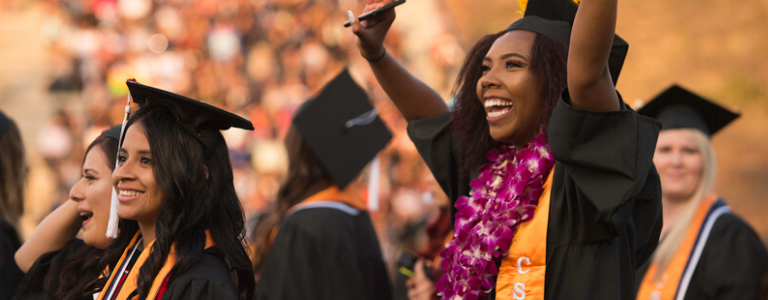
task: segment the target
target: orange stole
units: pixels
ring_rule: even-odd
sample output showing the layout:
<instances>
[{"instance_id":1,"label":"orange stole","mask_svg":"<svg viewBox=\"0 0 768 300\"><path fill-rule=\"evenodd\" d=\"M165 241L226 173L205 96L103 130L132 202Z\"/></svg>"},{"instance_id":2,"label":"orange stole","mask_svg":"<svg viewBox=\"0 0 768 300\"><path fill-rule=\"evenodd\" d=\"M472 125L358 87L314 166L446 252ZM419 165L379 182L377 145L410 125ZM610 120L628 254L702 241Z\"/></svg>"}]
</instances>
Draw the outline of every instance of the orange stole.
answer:
<instances>
[{"instance_id":1,"label":"orange stole","mask_svg":"<svg viewBox=\"0 0 768 300\"><path fill-rule=\"evenodd\" d=\"M509 256L503 257L496 284L496 298L517 300L526 299L544 299L546 260L546 241L549 215L551 191L554 170L553 168L543 186L544 190L540 197L532 219L519 225L509 251Z\"/></svg>"},{"instance_id":2,"label":"orange stole","mask_svg":"<svg viewBox=\"0 0 768 300\"><path fill-rule=\"evenodd\" d=\"M701 229L710 210L718 198L716 195L711 195L704 199L696 211L694 217L683 241L661 277L658 281L654 279L657 268L656 264L652 263L649 267L638 290L637 300L652 300L674 299L679 287L680 282Z\"/></svg>"},{"instance_id":3,"label":"orange stole","mask_svg":"<svg viewBox=\"0 0 768 300\"><path fill-rule=\"evenodd\" d=\"M367 209L365 201L361 196L359 196L353 188L348 188L341 191L338 186L334 185L317 193L302 201L290 209L288 215L305 204L318 201L332 201L344 203L357 209L364 211Z\"/></svg>"},{"instance_id":4,"label":"orange stole","mask_svg":"<svg viewBox=\"0 0 768 300\"><path fill-rule=\"evenodd\" d=\"M155 241L153 239L145 248L137 259L133 266L115 300L127 300L129 295L137 288L137 278L139 274L138 270L148 258L151 248ZM176 257L175 245L172 245L168 256L163 266L153 281L147 299L155 299L156 296L164 280L169 274L175 263ZM116 271L112 272L103 290L95 300L105 300L106 294L108 290L120 268L134 246L140 235L138 231L129 245L125 250L116 267ZM205 249L216 245L209 231L206 229L206 242Z\"/></svg>"}]
</instances>

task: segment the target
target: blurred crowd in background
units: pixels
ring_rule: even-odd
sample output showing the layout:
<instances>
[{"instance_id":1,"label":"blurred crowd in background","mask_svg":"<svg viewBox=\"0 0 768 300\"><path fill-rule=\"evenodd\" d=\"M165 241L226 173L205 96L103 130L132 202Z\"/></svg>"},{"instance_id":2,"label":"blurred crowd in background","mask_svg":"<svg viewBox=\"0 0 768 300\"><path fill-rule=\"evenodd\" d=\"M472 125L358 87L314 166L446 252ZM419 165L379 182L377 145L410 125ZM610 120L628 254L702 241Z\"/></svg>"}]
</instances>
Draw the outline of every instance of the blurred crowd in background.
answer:
<instances>
[{"instance_id":1,"label":"blurred crowd in background","mask_svg":"<svg viewBox=\"0 0 768 300\"><path fill-rule=\"evenodd\" d=\"M387 263L393 267L400 250L416 251L426 245L424 227L438 217L438 207L448 205L443 193L436 185L405 132L406 123L383 92L356 47L354 35L344 26L347 9L360 15L364 0L0 0L0 107L19 123L28 153L27 197L21 231L25 238L54 207L67 200L70 187L78 179L84 148L103 130L121 121L128 93L124 82L129 78L222 107L252 120L255 131L229 130L224 132L231 152L237 190L251 225L270 207L287 166L282 141L296 109L346 66L368 93L395 137L381 155L380 206L372 215ZM621 0L617 30L632 46L618 87L629 104L651 97L671 83L679 82L719 102L740 107L744 116L713 140L719 161L716 190L759 231L764 240L768 237L768 207L764 196L768 191L768 140L754 137L768 129L768 69L763 65L767 58L768 34L764 21L768 14L765 0L746 0L738 6L728 2L662 1ZM484 0L487 6L464 0L411 0L397 9L398 18L388 36L386 48L420 78L450 101L450 90L466 51L480 36L504 28L521 14L515 0ZM367 170L359 184L365 190ZM692 16L704 22L690 22Z\"/></svg>"},{"instance_id":2,"label":"blurred crowd in background","mask_svg":"<svg viewBox=\"0 0 768 300\"><path fill-rule=\"evenodd\" d=\"M134 78L140 82L207 102L251 119L255 131L225 130L235 175L235 184L251 227L262 213L270 209L287 166L287 159L282 141L296 109L346 66L350 68L357 81L367 89L382 118L393 133L394 139L379 156L382 161L379 210L372 214L386 260L393 266L401 250L416 252L426 244L424 227L439 216L439 207L449 204L407 136L405 122L378 85L366 62L361 58L351 31L343 27L348 8L359 13L364 3L353 0L131 0L50 0L43 3L44 18L42 32L49 63L49 93L67 95L84 103L84 109L76 113L63 104L49 116L33 141L25 141L28 147L35 147L54 175L53 192L42 195L45 199L29 199L37 208L28 207L23 232L28 233L47 213L68 199L69 188L78 180L85 147L104 130L121 122L127 98L126 78ZM450 22L440 1L422 0L415 8L423 18L431 18L432 27L422 29L437 37L428 43L410 36L413 31L395 28L388 36L387 50L412 68L431 71L420 76L447 97L464 53L460 45L448 32ZM360 180L362 190L367 180Z\"/></svg>"}]
</instances>

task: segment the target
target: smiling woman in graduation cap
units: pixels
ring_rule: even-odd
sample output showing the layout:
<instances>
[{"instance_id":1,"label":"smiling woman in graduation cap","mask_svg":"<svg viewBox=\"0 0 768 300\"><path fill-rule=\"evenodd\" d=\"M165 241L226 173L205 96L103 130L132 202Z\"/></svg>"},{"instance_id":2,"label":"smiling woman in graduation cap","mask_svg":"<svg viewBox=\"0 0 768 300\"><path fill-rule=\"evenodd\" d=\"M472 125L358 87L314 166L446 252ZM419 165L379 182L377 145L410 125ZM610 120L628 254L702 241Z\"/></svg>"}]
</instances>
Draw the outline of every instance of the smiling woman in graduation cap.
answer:
<instances>
[{"instance_id":1,"label":"smiling woman in graduation cap","mask_svg":"<svg viewBox=\"0 0 768 300\"><path fill-rule=\"evenodd\" d=\"M376 234L362 197L352 183L360 172L391 139L391 135L368 100L366 93L357 85L345 70L327 85L316 98L308 100L297 112L285 141L289 154L289 166L287 179L281 186L272 216L257 228L255 270L261 273L257 289L257 299L391 299L391 287Z\"/></svg>"},{"instance_id":2,"label":"smiling woman in graduation cap","mask_svg":"<svg viewBox=\"0 0 768 300\"><path fill-rule=\"evenodd\" d=\"M716 172L715 154L710 140L711 136L740 116L679 86L673 85L637 111L641 114L660 119L662 126L653 160L659 172L662 186L663 220L662 241L649 262L638 273L639 290L637 299L644 300L741 299L758 299L761 280L768 270L768 253L754 230L744 221L732 213L724 201L711 191L714 184Z\"/></svg>"},{"instance_id":3,"label":"smiling woman in graduation cap","mask_svg":"<svg viewBox=\"0 0 768 300\"><path fill-rule=\"evenodd\" d=\"M120 217L119 235L107 249L102 264L108 273L100 279L101 288L97 300L153 299L252 299L254 284L253 275L245 249L243 211L233 185L233 175L226 144L220 131L233 127L253 129L250 121L205 103L134 82L127 83L132 98L141 108L128 121L118 155L118 166L112 176L113 185L119 195L117 210Z\"/></svg>"},{"instance_id":4,"label":"smiling woman in graduation cap","mask_svg":"<svg viewBox=\"0 0 768 300\"><path fill-rule=\"evenodd\" d=\"M383 13L373 20L351 22L362 56L367 59L380 84L407 120L409 135L437 180L454 204L454 235L441 255L444 274L435 286L443 299L634 299L635 270L649 257L656 245L661 227L660 181L651 161L660 124L651 118L640 116L625 105L614 88L628 45L615 34L617 0L582 0L579 5L567 0L529 0L523 17L501 32L484 37L469 51L455 86L455 110L451 112L436 92L414 77L384 50L383 40L395 17L394 11ZM372 0L367 2L366 11L385 5L391 0Z\"/></svg>"}]
</instances>

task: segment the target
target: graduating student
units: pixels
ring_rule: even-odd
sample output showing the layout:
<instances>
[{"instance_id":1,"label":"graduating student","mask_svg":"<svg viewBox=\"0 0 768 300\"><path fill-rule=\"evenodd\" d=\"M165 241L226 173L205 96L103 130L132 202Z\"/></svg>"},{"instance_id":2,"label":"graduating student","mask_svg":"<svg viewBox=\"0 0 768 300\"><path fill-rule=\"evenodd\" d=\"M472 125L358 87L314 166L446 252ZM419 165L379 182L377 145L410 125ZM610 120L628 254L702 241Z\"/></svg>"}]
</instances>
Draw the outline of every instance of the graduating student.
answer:
<instances>
[{"instance_id":1,"label":"graduating student","mask_svg":"<svg viewBox=\"0 0 768 300\"><path fill-rule=\"evenodd\" d=\"M755 231L743 220L731 212L725 201L712 192L716 173L716 160L710 137L737 118L739 115L674 84L640 109L638 113L660 119L662 126L653 160L661 177L664 226L662 232L662 240L653 257L638 273L639 290L637 299L645 300L656 299L682 300L689 299L759 299L761 282L768 269L768 253Z\"/></svg>"},{"instance_id":2,"label":"graduating student","mask_svg":"<svg viewBox=\"0 0 768 300\"><path fill-rule=\"evenodd\" d=\"M391 299L391 287L377 237L363 199L352 183L359 173L391 139L391 135L368 100L366 93L357 85L345 70L327 85L317 97L306 102L295 115L285 143L289 153L289 167L287 179L280 188L275 210L267 221L257 231L256 270L261 272L257 290L257 299Z\"/></svg>"},{"instance_id":3,"label":"graduating student","mask_svg":"<svg viewBox=\"0 0 768 300\"><path fill-rule=\"evenodd\" d=\"M15 258L22 270L26 273L13 299L94 299L87 295L102 270L98 268L99 259L103 256L104 250L113 239L106 237L112 184L111 175L114 168L121 126L119 125L105 131L88 146L81 169L81 177L69 192L70 199L61 205L43 220L28 239L15 254ZM81 238L75 238L78 233Z\"/></svg>"},{"instance_id":4,"label":"graduating student","mask_svg":"<svg viewBox=\"0 0 768 300\"><path fill-rule=\"evenodd\" d=\"M238 116L205 103L131 81L126 83L133 99L141 108L127 123L124 140L118 154L118 166L112 176L113 184L119 194L117 211L120 217L119 235L107 249L100 265L106 269L106 275L98 281L104 287L99 290L98 300L153 299L253 299L254 276L245 250L243 210L234 190L233 175L226 144L220 131L233 127L253 129L251 122Z\"/></svg>"},{"instance_id":5,"label":"graduating student","mask_svg":"<svg viewBox=\"0 0 768 300\"><path fill-rule=\"evenodd\" d=\"M530 0L522 18L503 31L482 38L468 54L455 87L456 108L452 113L437 93L409 73L383 48L383 40L395 17L393 10L371 20L353 22L352 29L358 37L358 45L381 85L409 123L409 135L447 195L454 201L455 234L441 255L444 274L435 285L443 299L475 299L487 296L498 299L635 299L635 271L649 256L657 244L661 223L660 185L652 160L659 124L651 118L640 116L625 105L614 88L628 45L614 35L617 0L582 0L580 6L566 0ZM390 2L386 0L370 0L364 10L369 11Z\"/></svg>"},{"instance_id":6,"label":"graduating student","mask_svg":"<svg viewBox=\"0 0 768 300\"><path fill-rule=\"evenodd\" d=\"M24 186L26 174L26 166L24 156L24 148L19 130L15 122L0 111L0 300L10 300L23 275L13 258L13 254L21 245L17 229L19 220L23 213L24 203Z\"/></svg>"}]
</instances>

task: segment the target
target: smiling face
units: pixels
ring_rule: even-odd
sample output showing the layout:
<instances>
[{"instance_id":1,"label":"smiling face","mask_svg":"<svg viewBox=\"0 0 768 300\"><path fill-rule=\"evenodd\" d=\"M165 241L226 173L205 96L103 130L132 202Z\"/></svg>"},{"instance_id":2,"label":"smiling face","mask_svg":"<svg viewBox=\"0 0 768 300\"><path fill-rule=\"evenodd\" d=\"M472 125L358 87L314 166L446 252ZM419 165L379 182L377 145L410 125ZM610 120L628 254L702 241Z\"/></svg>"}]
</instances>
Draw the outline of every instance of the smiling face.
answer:
<instances>
[{"instance_id":1,"label":"smiling face","mask_svg":"<svg viewBox=\"0 0 768 300\"><path fill-rule=\"evenodd\" d=\"M701 183L703 175L704 160L701 151L695 142L690 139L684 132L678 129L665 130L660 132L653 160L659 174L662 187L662 194L664 199L672 201L685 201L691 198Z\"/></svg>"},{"instance_id":2,"label":"smiling face","mask_svg":"<svg viewBox=\"0 0 768 300\"><path fill-rule=\"evenodd\" d=\"M82 224L81 233L84 242L90 246L101 249L105 249L112 240L106 237L106 231L108 222L112 187L111 178L112 171L107 164L107 160L106 156L99 146L92 148L87 154L84 161L82 169L82 176L71 189L69 196L71 200L78 202L78 212L83 220Z\"/></svg>"},{"instance_id":3,"label":"smiling face","mask_svg":"<svg viewBox=\"0 0 768 300\"><path fill-rule=\"evenodd\" d=\"M519 146L528 143L538 132L538 120L541 113L541 104L540 95L541 79L531 70L532 54L532 49L536 36L533 32L521 30L514 30L503 35L495 41L484 58L482 65L482 77L478 80L476 89L478 98L485 108L491 136L494 140L508 143Z\"/></svg>"},{"instance_id":4,"label":"smiling face","mask_svg":"<svg viewBox=\"0 0 768 300\"><path fill-rule=\"evenodd\" d=\"M144 127L139 121L126 130L123 146L118 153L118 166L112 177L113 184L118 192L118 198L120 202L118 213L121 218L154 224L161 210L165 195L155 179L153 171L153 162L149 144L144 131Z\"/></svg>"}]
</instances>

